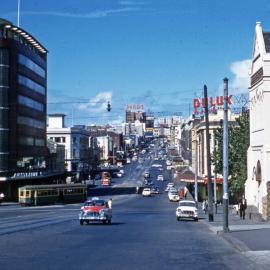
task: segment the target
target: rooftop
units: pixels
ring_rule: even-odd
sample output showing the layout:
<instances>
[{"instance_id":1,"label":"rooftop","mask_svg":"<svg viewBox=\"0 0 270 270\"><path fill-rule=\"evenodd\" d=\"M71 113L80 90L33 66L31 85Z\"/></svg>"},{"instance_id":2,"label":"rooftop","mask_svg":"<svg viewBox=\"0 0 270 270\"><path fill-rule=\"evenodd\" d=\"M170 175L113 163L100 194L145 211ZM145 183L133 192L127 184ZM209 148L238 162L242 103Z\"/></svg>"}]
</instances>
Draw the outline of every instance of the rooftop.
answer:
<instances>
[{"instance_id":1,"label":"rooftop","mask_svg":"<svg viewBox=\"0 0 270 270\"><path fill-rule=\"evenodd\" d=\"M0 18L0 37L13 39L30 46L40 53L41 55L43 54L47 54L48 50L39 42L31 35L28 32L21 28L4 19Z\"/></svg>"}]
</instances>

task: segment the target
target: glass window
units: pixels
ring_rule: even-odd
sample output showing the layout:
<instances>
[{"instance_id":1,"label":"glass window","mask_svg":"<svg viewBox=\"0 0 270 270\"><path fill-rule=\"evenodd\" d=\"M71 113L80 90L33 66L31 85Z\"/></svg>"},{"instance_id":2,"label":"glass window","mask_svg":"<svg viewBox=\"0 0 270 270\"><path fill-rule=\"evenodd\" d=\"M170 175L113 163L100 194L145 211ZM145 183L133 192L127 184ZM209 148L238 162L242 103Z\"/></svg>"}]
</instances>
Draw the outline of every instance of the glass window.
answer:
<instances>
[{"instance_id":1,"label":"glass window","mask_svg":"<svg viewBox=\"0 0 270 270\"><path fill-rule=\"evenodd\" d=\"M32 99L21 95L19 95L18 98L18 103L25 106L35 109L42 112L44 111L44 104L43 104Z\"/></svg>"},{"instance_id":2,"label":"glass window","mask_svg":"<svg viewBox=\"0 0 270 270\"><path fill-rule=\"evenodd\" d=\"M4 66L0 64L0 85L1 87L5 86L3 87L8 87L9 85L9 68L8 66Z\"/></svg>"},{"instance_id":3,"label":"glass window","mask_svg":"<svg viewBox=\"0 0 270 270\"><path fill-rule=\"evenodd\" d=\"M21 75L18 75L18 82L19 84L27 87L41 94L45 95L45 87L44 87L41 85L26 77Z\"/></svg>"},{"instance_id":4,"label":"glass window","mask_svg":"<svg viewBox=\"0 0 270 270\"><path fill-rule=\"evenodd\" d=\"M28 68L34 72L38 75L44 78L46 77L46 73L45 70L38 65L27 57L21 54L19 54L19 56L18 60L20 64Z\"/></svg>"},{"instance_id":5,"label":"glass window","mask_svg":"<svg viewBox=\"0 0 270 270\"><path fill-rule=\"evenodd\" d=\"M66 142L66 138L64 137L62 137L62 142L65 143Z\"/></svg>"},{"instance_id":6,"label":"glass window","mask_svg":"<svg viewBox=\"0 0 270 270\"><path fill-rule=\"evenodd\" d=\"M61 142L61 138L59 137L55 137L55 142L60 143Z\"/></svg>"},{"instance_id":7,"label":"glass window","mask_svg":"<svg viewBox=\"0 0 270 270\"><path fill-rule=\"evenodd\" d=\"M40 121L30 117L20 116L18 116L17 119L17 124L27 125L28 126L41 129L45 129L45 121Z\"/></svg>"},{"instance_id":8,"label":"glass window","mask_svg":"<svg viewBox=\"0 0 270 270\"><path fill-rule=\"evenodd\" d=\"M6 49L1 48L0 51L0 64L3 65L9 65L9 51Z\"/></svg>"},{"instance_id":9,"label":"glass window","mask_svg":"<svg viewBox=\"0 0 270 270\"><path fill-rule=\"evenodd\" d=\"M34 139L33 137L21 136L19 139L19 144L22 145L26 145L33 146L34 144Z\"/></svg>"},{"instance_id":10,"label":"glass window","mask_svg":"<svg viewBox=\"0 0 270 270\"><path fill-rule=\"evenodd\" d=\"M38 146L45 146L45 142L44 139L37 139L36 137L35 141L35 145Z\"/></svg>"}]
</instances>

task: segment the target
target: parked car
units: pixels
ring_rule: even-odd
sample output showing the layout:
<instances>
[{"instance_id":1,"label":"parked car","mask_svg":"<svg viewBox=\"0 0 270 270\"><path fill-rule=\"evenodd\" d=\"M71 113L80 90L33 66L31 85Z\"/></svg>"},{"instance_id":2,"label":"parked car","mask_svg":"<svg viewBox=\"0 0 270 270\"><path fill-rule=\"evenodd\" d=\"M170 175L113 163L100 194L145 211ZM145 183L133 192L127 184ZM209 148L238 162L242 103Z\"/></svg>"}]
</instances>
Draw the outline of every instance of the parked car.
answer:
<instances>
[{"instance_id":1,"label":"parked car","mask_svg":"<svg viewBox=\"0 0 270 270\"><path fill-rule=\"evenodd\" d=\"M198 221L198 210L194 201L187 200L183 200L179 202L179 205L176 210L176 217L178 221L185 218L190 219L194 219L192 220Z\"/></svg>"},{"instance_id":2,"label":"parked car","mask_svg":"<svg viewBox=\"0 0 270 270\"><path fill-rule=\"evenodd\" d=\"M142 195L147 197L150 196L151 196L151 189L149 188L144 188L142 192Z\"/></svg>"},{"instance_id":3,"label":"parked car","mask_svg":"<svg viewBox=\"0 0 270 270\"><path fill-rule=\"evenodd\" d=\"M164 181L164 176L163 175L159 175L158 174L157 181Z\"/></svg>"}]
</instances>

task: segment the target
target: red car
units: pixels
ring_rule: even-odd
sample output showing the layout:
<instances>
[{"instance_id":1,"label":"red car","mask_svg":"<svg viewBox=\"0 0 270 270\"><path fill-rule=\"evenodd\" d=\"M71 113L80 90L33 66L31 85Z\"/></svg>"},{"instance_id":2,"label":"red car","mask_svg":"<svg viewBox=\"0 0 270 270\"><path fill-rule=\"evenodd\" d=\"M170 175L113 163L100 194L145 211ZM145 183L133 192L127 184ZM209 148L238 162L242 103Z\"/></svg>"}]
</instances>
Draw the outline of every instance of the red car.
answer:
<instances>
[{"instance_id":1,"label":"red car","mask_svg":"<svg viewBox=\"0 0 270 270\"><path fill-rule=\"evenodd\" d=\"M79 220L81 225L83 225L85 221L88 224L94 221L103 222L103 224L107 224L105 223L111 224L112 214L112 210L109 206L108 202L104 200L102 200L98 198L93 198L92 200L88 200L85 202L83 207L81 207L81 210L79 214Z\"/></svg>"}]
</instances>

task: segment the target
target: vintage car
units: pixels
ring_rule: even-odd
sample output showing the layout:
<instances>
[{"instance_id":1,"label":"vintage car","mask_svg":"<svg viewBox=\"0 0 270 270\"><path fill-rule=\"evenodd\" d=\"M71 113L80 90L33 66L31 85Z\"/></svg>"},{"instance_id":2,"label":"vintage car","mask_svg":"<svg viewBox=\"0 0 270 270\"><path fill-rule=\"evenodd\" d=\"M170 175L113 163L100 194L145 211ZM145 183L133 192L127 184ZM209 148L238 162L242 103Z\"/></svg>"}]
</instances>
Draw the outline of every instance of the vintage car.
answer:
<instances>
[{"instance_id":1,"label":"vintage car","mask_svg":"<svg viewBox=\"0 0 270 270\"><path fill-rule=\"evenodd\" d=\"M196 221L198 221L198 210L194 201L188 200L183 200L179 202L179 205L176 210L176 217L178 221L185 218L192 219Z\"/></svg>"},{"instance_id":2,"label":"vintage car","mask_svg":"<svg viewBox=\"0 0 270 270\"><path fill-rule=\"evenodd\" d=\"M177 192L178 191L169 191L168 194L169 201L173 201L176 202L180 200L179 196Z\"/></svg>"},{"instance_id":3,"label":"vintage car","mask_svg":"<svg viewBox=\"0 0 270 270\"><path fill-rule=\"evenodd\" d=\"M151 195L151 189L149 188L144 188L142 192L142 195L146 197L150 197Z\"/></svg>"},{"instance_id":4,"label":"vintage car","mask_svg":"<svg viewBox=\"0 0 270 270\"><path fill-rule=\"evenodd\" d=\"M88 224L95 221L99 222L103 222L103 224L107 224L105 223L111 224L112 214L112 210L109 206L108 202L99 198L95 197L90 200L87 200L81 208L81 210L79 214L79 217L80 225L83 225L85 221Z\"/></svg>"}]
</instances>

